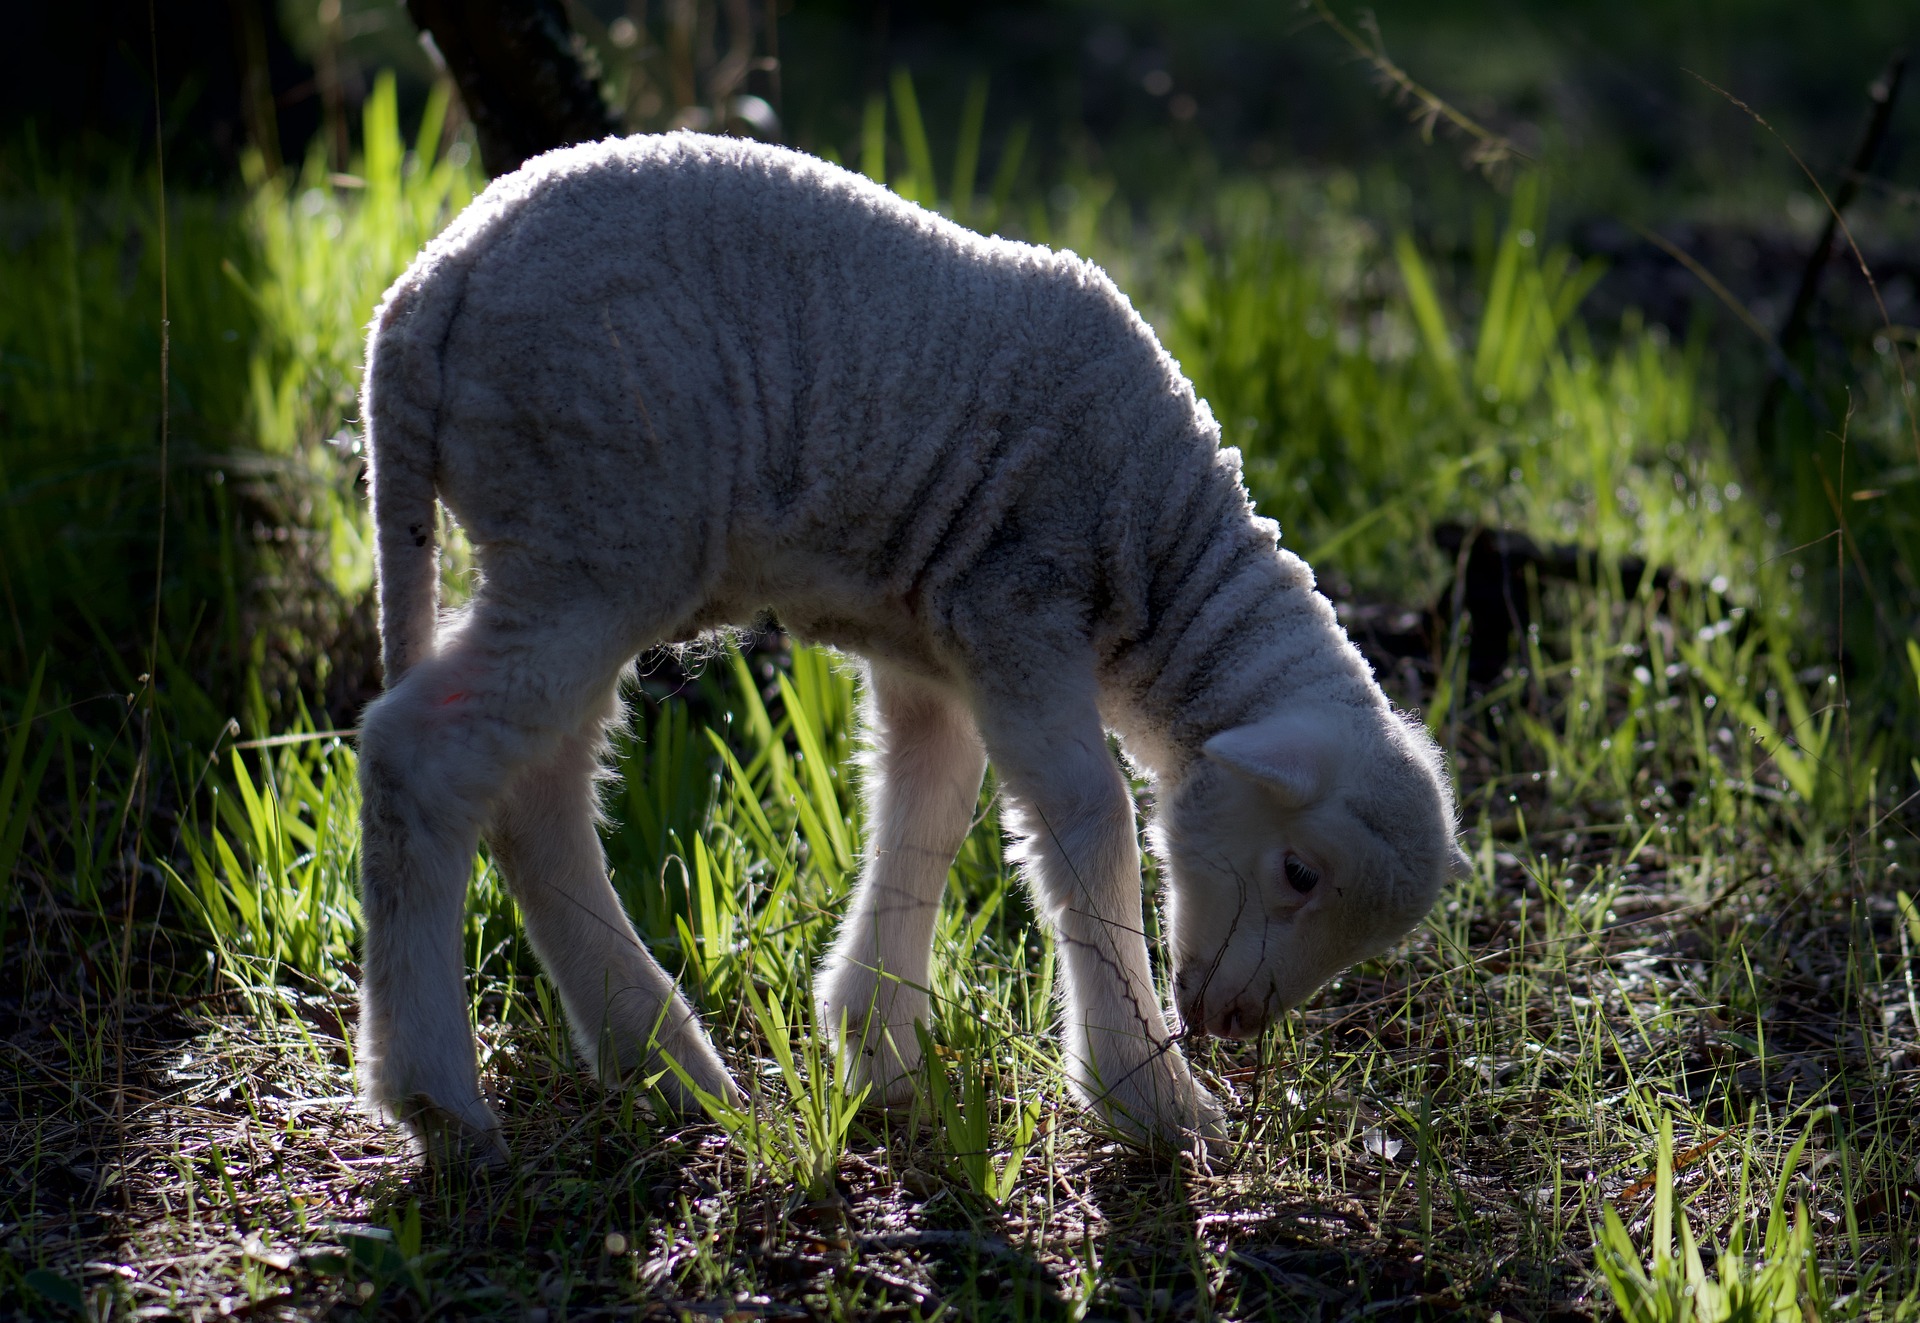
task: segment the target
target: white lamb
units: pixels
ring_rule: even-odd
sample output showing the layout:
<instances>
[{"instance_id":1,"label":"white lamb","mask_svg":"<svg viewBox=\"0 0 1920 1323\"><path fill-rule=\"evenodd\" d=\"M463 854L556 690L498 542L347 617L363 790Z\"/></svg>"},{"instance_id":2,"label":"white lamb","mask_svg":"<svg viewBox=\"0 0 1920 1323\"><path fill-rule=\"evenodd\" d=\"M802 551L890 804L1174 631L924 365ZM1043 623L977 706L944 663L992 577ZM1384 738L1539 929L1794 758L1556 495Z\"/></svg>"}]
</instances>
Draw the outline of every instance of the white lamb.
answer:
<instances>
[{"instance_id":1,"label":"white lamb","mask_svg":"<svg viewBox=\"0 0 1920 1323\"><path fill-rule=\"evenodd\" d=\"M560 993L581 1051L606 1079L670 1055L704 1091L738 1095L692 1011L638 939L609 884L595 827L595 779L623 668L643 649L774 611L787 628L865 659L871 836L861 882L818 980L820 1017L879 1100L912 1092L937 904L992 758L1017 856L1062 953L1064 1058L1075 1090L1110 1125L1137 1142L1182 1144L1221 1133L1220 1107L1190 1076L1156 994L1145 941L1133 805L1107 731L1156 779L1177 1016L1191 1032L1249 1036L1349 963L1384 949L1424 916L1460 855L1443 760L1421 729L1394 713L1302 563L1253 510L1209 412L1114 284L1075 255L975 235L821 160L747 142L675 133L556 151L493 183L390 289L372 324L365 391L387 693L366 711L362 735L364 957L358 1056L366 1099L429 1142L500 1153L498 1123L480 1091L464 996L461 909L476 838L483 831ZM467 529L481 573L473 602L436 640L435 496Z\"/></svg>"}]
</instances>

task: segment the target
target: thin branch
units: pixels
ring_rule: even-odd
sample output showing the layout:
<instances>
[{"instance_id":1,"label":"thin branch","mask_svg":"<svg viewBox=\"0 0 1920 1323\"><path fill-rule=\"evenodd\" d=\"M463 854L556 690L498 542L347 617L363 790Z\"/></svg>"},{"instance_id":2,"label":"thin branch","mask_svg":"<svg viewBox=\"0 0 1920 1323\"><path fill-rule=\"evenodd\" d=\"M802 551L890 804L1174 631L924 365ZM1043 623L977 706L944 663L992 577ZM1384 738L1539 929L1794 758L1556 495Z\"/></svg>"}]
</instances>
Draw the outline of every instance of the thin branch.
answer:
<instances>
[{"instance_id":1,"label":"thin branch","mask_svg":"<svg viewBox=\"0 0 1920 1323\"><path fill-rule=\"evenodd\" d=\"M1885 329L1892 331L1893 324L1875 279L1844 217L1815 174L1796 150L1765 118L1744 101L1696 71L1686 70L1691 76L1744 112L1771 135L1805 176L1826 207L1867 283ZM1920 421L1917 417L1904 357L1896 340L1893 344L1893 355L1899 378L1900 393L1910 435L1915 447L1916 456L1920 458Z\"/></svg>"},{"instance_id":2,"label":"thin branch","mask_svg":"<svg viewBox=\"0 0 1920 1323\"><path fill-rule=\"evenodd\" d=\"M1489 177L1515 160L1533 163L1533 159L1508 137L1487 128L1420 83L1387 55L1378 22L1369 11L1358 20L1367 35L1363 36L1340 19L1323 0L1301 0L1313 13L1370 65L1383 88L1388 89L1395 104L1412 106L1409 119L1419 126L1423 142L1432 143L1434 129L1443 122L1474 142L1466 160Z\"/></svg>"},{"instance_id":3,"label":"thin branch","mask_svg":"<svg viewBox=\"0 0 1920 1323\"><path fill-rule=\"evenodd\" d=\"M1693 275L1731 311L1741 323L1755 335L1765 347L1770 366L1780 379L1788 384L1809 408L1824 419L1826 411L1764 323L1701 263L1662 235L1635 222L1628 222L1631 228L1645 240L1659 248Z\"/></svg>"}]
</instances>

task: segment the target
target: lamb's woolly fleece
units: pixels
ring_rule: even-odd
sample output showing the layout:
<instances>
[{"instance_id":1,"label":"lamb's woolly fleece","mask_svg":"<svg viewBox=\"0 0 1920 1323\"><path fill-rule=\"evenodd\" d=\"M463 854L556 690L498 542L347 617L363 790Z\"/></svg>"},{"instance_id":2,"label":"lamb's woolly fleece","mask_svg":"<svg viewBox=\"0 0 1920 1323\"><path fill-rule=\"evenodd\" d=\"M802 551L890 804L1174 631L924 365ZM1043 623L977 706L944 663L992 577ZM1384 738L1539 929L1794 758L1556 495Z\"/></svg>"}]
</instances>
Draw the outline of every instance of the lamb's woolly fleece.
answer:
<instances>
[{"instance_id":1,"label":"lamb's woolly fleece","mask_svg":"<svg viewBox=\"0 0 1920 1323\"><path fill-rule=\"evenodd\" d=\"M360 1054L368 1097L428 1133L448 1117L469 1137L498 1137L478 1085L460 985L459 916L476 835L484 827L586 1054L606 1073L669 1056L708 1094L734 1088L692 1014L619 911L592 826L592 770L619 671L640 649L776 610L785 626L869 660L870 844L859 888L821 978L822 1015L882 1097L911 1092L937 903L992 756L1033 886L1062 951L1067 1067L1077 1090L1127 1134L1159 1140L1219 1131L1219 1109L1193 1082L1164 1020L1144 943L1133 810L1102 726L1162 779L1178 996L1190 1024L1233 1035L1255 1029L1340 967L1394 940L1428 908L1455 853L1446 779L1423 735L1394 716L1303 564L1251 506L1209 413L1114 284L1077 256L971 234L845 171L779 148L685 134L607 142L549 154L492 185L395 284L374 320L366 393L388 694L363 719L363 900L367 924ZM465 525L483 575L472 609L436 640L435 496Z\"/></svg>"},{"instance_id":2,"label":"lamb's woolly fleece","mask_svg":"<svg viewBox=\"0 0 1920 1323\"><path fill-rule=\"evenodd\" d=\"M405 438L374 434L372 489L383 537L393 525L382 504L406 500L410 538L429 533L431 477L498 580L513 557L563 557L568 574L604 587L651 582L648 615L665 638L747 621L770 604L796 633L934 677L954 679L953 659L982 656L1019 668L1026 636L1092 636L1103 678L1103 713L1154 771L1177 775L1209 736L1286 701L1377 710L1384 700L1303 563L1249 507L1235 450L1219 448L1217 424L1129 302L1100 269L1070 253L975 235L852 173L782 148L684 133L594 144L552 153L495 184L422 254L377 314L371 386L404 374L404 391L381 392L390 411L418 410ZM392 674L432 638L418 598L383 577Z\"/></svg>"}]
</instances>

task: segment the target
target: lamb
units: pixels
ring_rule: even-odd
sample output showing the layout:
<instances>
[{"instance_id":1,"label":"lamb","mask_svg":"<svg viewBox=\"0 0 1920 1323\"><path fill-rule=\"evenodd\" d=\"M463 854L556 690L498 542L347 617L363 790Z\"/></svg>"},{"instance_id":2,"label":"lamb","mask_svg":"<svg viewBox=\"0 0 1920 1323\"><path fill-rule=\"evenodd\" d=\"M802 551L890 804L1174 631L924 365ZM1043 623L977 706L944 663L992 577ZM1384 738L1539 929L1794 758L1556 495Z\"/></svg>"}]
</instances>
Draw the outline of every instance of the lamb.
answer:
<instances>
[{"instance_id":1,"label":"lamb","mask_svg":"<svg viewBox=\"0 0 1920 1323\"><path fill-rule=\"evenodd\" d=\"M360 743L365 939L358 1057L365 1100L431 1148L503 1155L497 1120L481 1093L462 991L461 912L472 855L483 832L589 1063L607 1081L672 1060L701 1092L740 1096L694 1013L638 938L609 884L595 825L595 784L623 670L641 650L776 613L786 628L863 659L871 828L860 884L817 981L818 1013L859 1083L890 1104L912 1096L937 905L992 758L1016 856L1063 957L1063 1059L1077 1095L1118 1133L1144 1145L1189 1145L1222 1134L1222 1109L1192 1078L1156 991L1145 942L1134 806L1107 733L1155 780L1177 1019L1189 1032L1245 1037L1417 923L1463 860L1444 760L1422 730L1391 708L1302 562L1255 513L1207 407L1104 273L1072 254L975 235L835 166L777 147L681 133L566 148L493 183L389 290L372 323L364 387L386 691L365 713ZM436 498L466 528L481 575L469 607L443 624L436 605ZM695 1095L670 1072L658 1084L681 1107Z\"/></svg>"}]
</instances>

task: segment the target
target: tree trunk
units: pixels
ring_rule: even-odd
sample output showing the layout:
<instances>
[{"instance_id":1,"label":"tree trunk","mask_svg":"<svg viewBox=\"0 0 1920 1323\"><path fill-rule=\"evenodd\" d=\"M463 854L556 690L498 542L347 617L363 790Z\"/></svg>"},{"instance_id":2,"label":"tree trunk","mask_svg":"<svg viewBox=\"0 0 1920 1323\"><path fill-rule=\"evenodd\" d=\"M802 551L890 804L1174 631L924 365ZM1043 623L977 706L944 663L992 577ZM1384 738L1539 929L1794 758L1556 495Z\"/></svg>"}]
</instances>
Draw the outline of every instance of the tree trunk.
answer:
<instances>
[{"instance_id":1,"label":"tree trunk","mask_svg":"<svg viewBox=\"0 0 1920 1323\"><path fill-rule=\"evenodd\" d=\"M418 27L429 35L451 73L477 133L483 167L491 177L509 173L527 159L551 149L618 134L622 129L602 100L597 83L578 57L561 0L407 0L407 9Z\"/></svg>"}]
</instances>

